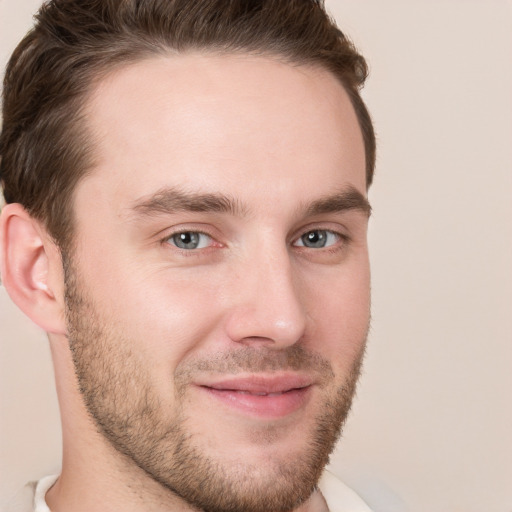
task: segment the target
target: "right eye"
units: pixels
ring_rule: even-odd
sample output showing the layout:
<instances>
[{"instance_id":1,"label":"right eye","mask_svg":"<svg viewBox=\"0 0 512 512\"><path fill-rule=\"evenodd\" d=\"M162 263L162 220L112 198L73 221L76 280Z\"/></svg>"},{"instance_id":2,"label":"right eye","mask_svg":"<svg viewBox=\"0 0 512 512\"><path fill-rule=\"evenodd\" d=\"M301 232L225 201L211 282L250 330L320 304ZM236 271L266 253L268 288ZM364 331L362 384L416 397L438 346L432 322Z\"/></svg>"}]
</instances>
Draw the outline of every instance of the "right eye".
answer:
<instances>
[{"instance_id":1,"label":"right eye","mask_svg":"<svg viewBox=\"0 0 512 512\"><path fill-rule=\"evenodd\" d=\"M180 249L185 250L189 250L202 249L210 246L213 242L212 238L208 235L204 233L193 231L183 231L185 232L176 233L172 235L166 239L168 243L170 243Z\"/></svg>"},{"instance_id":2,"label":"right eye","mask_svg":"<svg viewBox=\"0 0 512 512\"><path fill-rule=\"evenodd\" d=\"M320 229L316 229L308 232L303 235L296 241L295 245L301 247L306 247L314 249L320 249L332 246L336 244L340 240L340 235L330 230Z\"/></svg>"}]
</instances>

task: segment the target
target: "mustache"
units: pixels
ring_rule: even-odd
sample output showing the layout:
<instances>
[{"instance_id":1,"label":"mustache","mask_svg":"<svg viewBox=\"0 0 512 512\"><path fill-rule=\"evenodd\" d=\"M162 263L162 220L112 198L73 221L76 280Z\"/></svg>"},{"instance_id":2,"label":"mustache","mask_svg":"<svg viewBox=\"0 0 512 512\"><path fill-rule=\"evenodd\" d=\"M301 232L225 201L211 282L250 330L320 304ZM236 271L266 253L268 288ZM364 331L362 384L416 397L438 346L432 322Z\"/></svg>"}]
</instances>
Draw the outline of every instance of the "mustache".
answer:
<instances>
[{"instance_id":1,"label":"mustache","mask_svg":"<svg viewBox=\"0 0 512 512\"><path fill-rule=\"evenodd\" d=\"M243 373L268 373L280 371L299 371L314 375L323 380L327 381L335 377L331 363L318 353L306 349L300 345L293 345L284 349L274 349L266 347L254 347L246 346L227 352L220 352L214 353L205 358L191 360L182 362L176 370L175 379L183 382L190 381L193 376L202 373L238 374Z\"/></svg>"}]
</instances>

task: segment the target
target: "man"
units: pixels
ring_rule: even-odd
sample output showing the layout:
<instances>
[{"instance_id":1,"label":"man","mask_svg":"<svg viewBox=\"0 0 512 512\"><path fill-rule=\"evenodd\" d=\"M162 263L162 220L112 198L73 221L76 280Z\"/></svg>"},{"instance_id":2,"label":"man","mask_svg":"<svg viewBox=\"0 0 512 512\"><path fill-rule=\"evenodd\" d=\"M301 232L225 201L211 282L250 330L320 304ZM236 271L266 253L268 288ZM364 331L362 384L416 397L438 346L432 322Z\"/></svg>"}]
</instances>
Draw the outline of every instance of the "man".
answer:
<instances>
[{"instance_id":1,"label":"man","mask_svg":"<svg viewBox=\"0 0 512 512\"><path fill-rule=\"evenodd\" d=\"M106 0L100 1L56 0L42 6L34 28L15 50L5 77L1 147L1 177L6 203L1 216L2 280L12 300L49 335L63 425L62 473L26 487L15 510L88 511L344 511L369 510L357 497L324 470L348 412L361 365L369 321L369 270L366 234L370 207L365 194L373 176L375 143L371 122L358 91L366 76L365 61L330 20L319 0L173 0Z\"/></svg>"}]
</instances>

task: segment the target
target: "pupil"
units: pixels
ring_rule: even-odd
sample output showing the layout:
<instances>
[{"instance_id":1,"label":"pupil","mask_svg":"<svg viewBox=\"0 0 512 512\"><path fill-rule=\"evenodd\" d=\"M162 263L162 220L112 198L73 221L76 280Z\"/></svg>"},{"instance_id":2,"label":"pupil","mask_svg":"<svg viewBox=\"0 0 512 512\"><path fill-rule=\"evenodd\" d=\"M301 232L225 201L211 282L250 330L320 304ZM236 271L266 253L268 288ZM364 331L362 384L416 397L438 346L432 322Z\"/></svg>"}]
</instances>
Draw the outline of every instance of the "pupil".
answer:
<instances>
[{"instance_id":1,"label":"pupil","mask_svg":"<svg viewBox=\"0 0 512 512\"><path fill-rule=\"evenodd\" d=\"M313 231L306 234L303 238L303 242L305 246L311 247L315 247L315 248L324 246L326 241L326 231Z\"/></svg>"},{"instance_id":2,"label":"pupil","mask_svg":"<svg viewBox=\"0 0 512 512\"><path fill-rule=\"evenodd\" d=\"M192 249L196 248L199 242L199 235L196 233L190 232L181 233L176 235L174 240L176 244L179 248L186 249Z\"/></svg>"}]
</instances>

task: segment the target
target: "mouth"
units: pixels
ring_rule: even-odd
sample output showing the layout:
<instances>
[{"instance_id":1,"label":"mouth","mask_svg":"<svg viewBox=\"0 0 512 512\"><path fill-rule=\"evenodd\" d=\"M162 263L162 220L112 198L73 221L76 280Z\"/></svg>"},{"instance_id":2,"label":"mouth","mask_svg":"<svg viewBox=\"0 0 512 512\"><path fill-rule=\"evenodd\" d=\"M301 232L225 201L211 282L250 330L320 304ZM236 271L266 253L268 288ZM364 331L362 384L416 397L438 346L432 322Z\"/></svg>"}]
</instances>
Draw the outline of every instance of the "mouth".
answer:
<instances>
[{"instance_id":1,"label":"mouth","mask_svg":"<svg viewBox=\"0 0 512 512\"><path fill-rule=\"evenodd\" d=\"M294 375L282 375L278 376L250 376L242 378L230 379L199 385L199 388L211 398L230 410L243 415L266 419L274 419L287 416L297 411L305 406L310 396L313 384L310 378Z\"/></svg>"}]
</instances>

